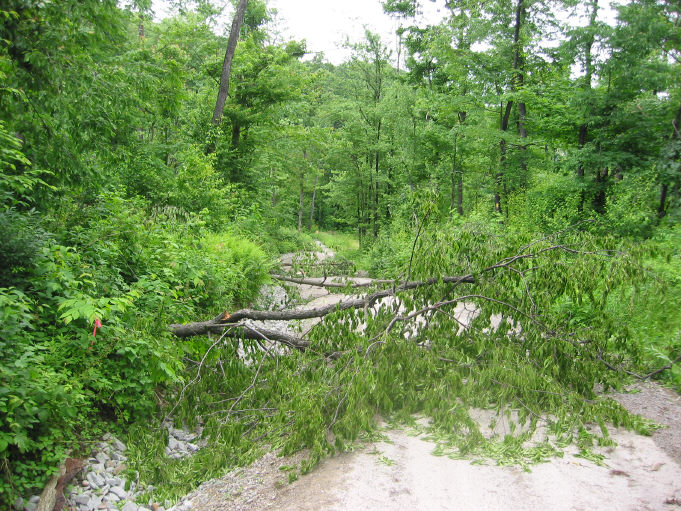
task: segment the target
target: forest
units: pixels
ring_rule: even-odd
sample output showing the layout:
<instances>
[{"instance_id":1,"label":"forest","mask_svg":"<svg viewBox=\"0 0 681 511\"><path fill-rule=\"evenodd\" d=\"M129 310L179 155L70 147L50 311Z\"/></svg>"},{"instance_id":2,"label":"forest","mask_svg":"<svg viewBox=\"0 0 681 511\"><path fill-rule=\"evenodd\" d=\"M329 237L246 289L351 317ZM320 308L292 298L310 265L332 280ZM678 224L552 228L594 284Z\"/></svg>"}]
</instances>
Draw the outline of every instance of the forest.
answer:
<instances>
[{"instance_id":1,"label":"forest","mask_svg":"<svg viewBox=\"0 0 681 511\"><path fill-rule=\"evenodd\" d=\"M225 2L177 1L173 16L155 19L150 0L5 0L0 7L0 506L38 492L67 456L83 456L103 433L115 432L128 443L128 474L155 486L155 498L175 500L203 482L275 448L286 454L311 449L300 473L373 431L376 415L407 421L415 413L426 415L464 456L489 456L522 465L553 454L558 447L529 451L516 444L501 453L478 433L462 405L516 409L529 424L548 414L561 441L577 443L588 458L591 446L608 440L606 424L621 424L645 433L648 425L596 393L644 377L681 390L681 4L671 0L635 0L610 6L614 22L604 22L599 0L447 0L440 24L418 25L419 0L384 0L384 12L400 20L399 45L367 30L363 39L346 43L352 57L338 66L307 50L305 40L283 40L274 27L277 14L265 0L234 1L227 11L235 23L216 30ZM300 263L301 279L361 273L377 280L362 303L326 311L322 323L272 353L224 311L257 310L262 287L279 283L281 253L313 251L319 239L338 253L328 266ZM192 426L201 418L209 445L188 459L164 460L163 418ZM451 309L465 300L481 308L472 328L459 335ZM388 307L371 316L366 305L388 295L400 300L407 314ZM420 315L428 327L411 337L401 328ZM208 322L204 330L178 337L176 325ZM495 332L483 327L495 313L509 319ZM587 430L587 421L603 426L601 437ZM513 335L516 320L522 323L522 338Z\"/></svg>"}]
</instances>

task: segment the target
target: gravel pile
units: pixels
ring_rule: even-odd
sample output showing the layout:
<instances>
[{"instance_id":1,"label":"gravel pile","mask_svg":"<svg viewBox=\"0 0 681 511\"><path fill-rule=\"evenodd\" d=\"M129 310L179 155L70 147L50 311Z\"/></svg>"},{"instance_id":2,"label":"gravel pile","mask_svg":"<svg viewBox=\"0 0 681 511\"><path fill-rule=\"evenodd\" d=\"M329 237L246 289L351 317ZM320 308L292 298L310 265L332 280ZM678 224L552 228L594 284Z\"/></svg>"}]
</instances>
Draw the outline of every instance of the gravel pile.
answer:
<instances>
[{"instance_id":1,"label":"gravel pile","mask_svg":"<svg viewBox=\"0 0 681 511\"><path fill-rule=\"evenodd\" d=\"M157 503L149 501L146 506L137 504L136 501L142 494L154 490L153 486L144 486L134 481L127 480L123 474L127 467L126 445L111 434L105 434L97 445L97 450L86 462L84 467L65 492L67 511L96 511L105 510L138 511L188 511L192 509L192 502L187 500L167 509ZM175 428L172 422L167 421L162 424L168 431L168 445L165 452L169 458L178 459L191 455L205 445L205 441L200 439L202 428L198 426L193 432ZM40 500L40 495L35 495L26 501L20 497L13 505L14 511L35 511Z\"/></svg>"},{"instance_id":2,"label":"gravel pile","mask_svg":"<svg viewBox=\"0 0 681 511\"><path fill-rule=\"evenodd\" d=\"M200 439L202 432L202 427L198 426L193 432L175 428L172 422L167 421L162 424L168 431L168 444L165 450L166 455L173 459L179 459L191 455L206 445L206 441Z\"/></svg>"},{"instance_id":3,"label":"gravel pile","mask_svg":"<svg viewBox=\"0 0 681 511\"><path fill-rule=\"evenodd\" d=\"M67 495L67 508L79 511L109 510L138 511L151 511L147 508L139 507L134 500L143 492L150 489L139 486L135 481L128 481L122 474L127 468L126 464L127 458L124 453L126 449L125 444L112 435L106 434L97 445L98 451L87 462L73 487L73 491Z\"/></svg>"}]
</instances>

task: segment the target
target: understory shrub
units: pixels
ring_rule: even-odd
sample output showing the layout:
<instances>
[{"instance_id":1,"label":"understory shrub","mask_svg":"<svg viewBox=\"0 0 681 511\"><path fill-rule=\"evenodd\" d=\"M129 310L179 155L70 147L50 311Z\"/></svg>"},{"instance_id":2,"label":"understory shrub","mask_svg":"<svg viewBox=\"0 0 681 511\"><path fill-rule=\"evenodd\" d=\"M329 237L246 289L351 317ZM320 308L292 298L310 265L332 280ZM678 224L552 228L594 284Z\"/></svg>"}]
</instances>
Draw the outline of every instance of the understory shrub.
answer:
<instances>
[{"instance_id":1,"label":"understory shrub","mask_svg":"<svg viewBox=\"0 0 681 511\"><path fill-rule=\"evenodd\" d=\"M150 216L145 200L124 198L115 193L106 193L75 211L56 213L72 219L71 229L52 238L42 235L32 244L27 236L14 238L24 248L22 288L0 287L0 410L0 502L11 502L18 496L39 488L68 449L77 454L81 440L97 433L99 419L128 422L149 419L165 389L183 380L184 355L193 349L189 343L178 342L167 330L170 323L204 319L224 309L249 304L268 277L268 257L255 243L231 234L210 232L191 214L186 222L162 223L158 214ZM21 224L10 224L20 234ZM95 321L102 323L94 336Z\"/></svg>"}]
</instances>

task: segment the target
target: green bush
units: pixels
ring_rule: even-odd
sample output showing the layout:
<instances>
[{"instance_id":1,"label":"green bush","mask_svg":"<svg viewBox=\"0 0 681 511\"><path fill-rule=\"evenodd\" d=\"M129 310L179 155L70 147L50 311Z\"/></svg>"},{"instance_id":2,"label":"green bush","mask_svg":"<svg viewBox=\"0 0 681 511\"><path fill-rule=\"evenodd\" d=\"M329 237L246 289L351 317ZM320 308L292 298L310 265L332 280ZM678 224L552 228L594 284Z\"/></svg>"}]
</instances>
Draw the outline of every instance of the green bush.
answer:
<instances>
[{"instance_id":1,"label":"green bush","mask_svg":"<svg viewBox=\"0 0 681 511\"><path fill-rule=\"evenodd\" d=\"M50 239L44 235L35 245L28 245L22 288L0 288L0 383L0 460L8 463L0 487L0 501L6 502L40 484L74 441L92 434L101 418L123 421L146 421L157 405L157 393L182 381L184 355L193 343L180 343L169 334L167 324L207 318L225 308L246 305L255 298L268 276L268 256L254 243L230 233L209 233L195 214L166 224L156 215L147 214L147 203L139 199L126 199L115 193L107 193L80 207L57 212L70 219L71 228ZM93 322L100 319L102 326L93 337ZM9 226L20 232L15 222Z\"/></svg>"}]
</instances>

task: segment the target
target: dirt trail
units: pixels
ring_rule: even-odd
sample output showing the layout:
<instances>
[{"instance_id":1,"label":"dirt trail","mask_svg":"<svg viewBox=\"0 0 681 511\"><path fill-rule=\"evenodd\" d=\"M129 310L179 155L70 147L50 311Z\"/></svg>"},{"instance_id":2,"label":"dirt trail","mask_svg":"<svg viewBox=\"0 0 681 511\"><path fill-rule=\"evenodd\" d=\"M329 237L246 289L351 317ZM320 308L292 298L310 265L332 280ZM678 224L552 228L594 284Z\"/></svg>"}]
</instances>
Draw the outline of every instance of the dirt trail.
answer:
<instances>
[{"instance_id":1,"label":"dirt trail","mask_svg":"<svg viewBox=\"0 0 681 511\"><path fill-rule=\"evenodd\" d=\"M562 458L554 458L550 462L532 466L530 473L516 467L501 467L491 464L473 464L468 460L458 460L432 454L435 445L404 430L385 431L387 440L358 447L355 452L346 453L324 460L309 474L289 485L285 468L298 463L305 453L284 460L271 453L244 469L237 469L223 478L207 482L187 498L192 500L194 509L211 510L334 511L367 510L587 510L681 510L681 400L678 394L651 383L637 385L632 394L618 394L613 396L631 410L668 427L647 438L625 430L610 431L618 447L603 448L599 451L606 455L606 465L600 466L576 456L577 448L569 447ZM303 298L312 300L308 306L316 306L344 298L339 294L329 294L325 289L306 286L299 289ZM330 257L323 246L320 257Z\"/></svg>"}]
</instances>

